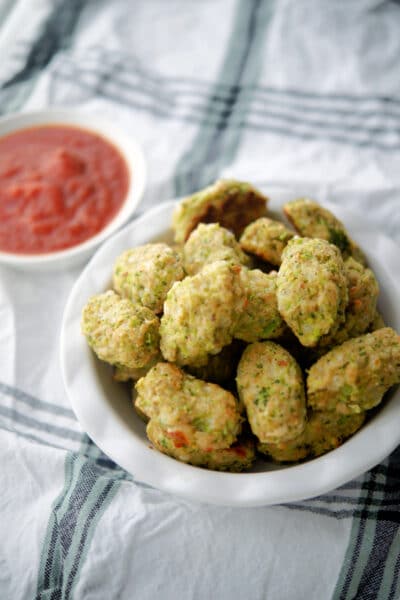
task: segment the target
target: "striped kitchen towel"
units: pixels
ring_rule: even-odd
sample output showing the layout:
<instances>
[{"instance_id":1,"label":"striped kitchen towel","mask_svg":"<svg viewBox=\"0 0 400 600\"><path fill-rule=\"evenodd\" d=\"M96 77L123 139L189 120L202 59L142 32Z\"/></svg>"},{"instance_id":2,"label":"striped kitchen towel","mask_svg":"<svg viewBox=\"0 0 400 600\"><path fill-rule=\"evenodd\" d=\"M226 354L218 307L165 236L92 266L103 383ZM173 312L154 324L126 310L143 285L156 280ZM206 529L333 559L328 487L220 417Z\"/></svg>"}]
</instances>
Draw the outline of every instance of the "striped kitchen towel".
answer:
<instances>
[{"instance_id":1,"label":"striped kitchen towel","mask_svg":"<svg viewBox=\"0 0 400 600\"><path fill-rule=\"evenodd\" d=\"M240 177L266 189L292 190L357 210L400 245L400 2L375 0L113 0L0 0L0 114L51 106L73 106L108 115L142 142L149 165L149 184L139 211L198 189L221 176ZM102 453L80 428L63 389L58 358L59 331L64 304L80 269L34 276L0 267L0 447L2 455L0 505L0 596L1 600L112 599L253 600L400 599L400 448L365 475L320 498L274 507L235 509L201 505L176 498L138 482Z\"/></svg>"}]
</instances>

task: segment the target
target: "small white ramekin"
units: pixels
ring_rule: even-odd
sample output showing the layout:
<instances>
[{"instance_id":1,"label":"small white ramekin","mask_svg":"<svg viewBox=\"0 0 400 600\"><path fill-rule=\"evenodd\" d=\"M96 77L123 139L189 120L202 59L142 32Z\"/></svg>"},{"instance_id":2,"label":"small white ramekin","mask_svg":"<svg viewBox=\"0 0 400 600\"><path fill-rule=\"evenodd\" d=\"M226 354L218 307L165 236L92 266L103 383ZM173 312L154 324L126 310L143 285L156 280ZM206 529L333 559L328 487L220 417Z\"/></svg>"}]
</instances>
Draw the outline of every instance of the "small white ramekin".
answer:
<instances>
[{"instance_id":1,"label":"small white ramekin","mask_svg":"<svg viewBox=\"0 0 400 600\"><path fill-rule=\"evenodd\" d=\"M71 267L88 259L98 245L125 223L133 213L142 198L146 181L146 165L143 153L137 141L110 121L95 113L90 113L74 109L46 109L34 112L14 114L0 119L0 137L27 128L44 125L62 125L75 126L98 134L113 144L120 152L126 162L130 177L128 192L125 200L121 208L107 226L94 236L83 242L64 250L37 254L28 254L12 253L0 251L0 263L26 270L48 270Z\"/></svg>"}]
</instances>

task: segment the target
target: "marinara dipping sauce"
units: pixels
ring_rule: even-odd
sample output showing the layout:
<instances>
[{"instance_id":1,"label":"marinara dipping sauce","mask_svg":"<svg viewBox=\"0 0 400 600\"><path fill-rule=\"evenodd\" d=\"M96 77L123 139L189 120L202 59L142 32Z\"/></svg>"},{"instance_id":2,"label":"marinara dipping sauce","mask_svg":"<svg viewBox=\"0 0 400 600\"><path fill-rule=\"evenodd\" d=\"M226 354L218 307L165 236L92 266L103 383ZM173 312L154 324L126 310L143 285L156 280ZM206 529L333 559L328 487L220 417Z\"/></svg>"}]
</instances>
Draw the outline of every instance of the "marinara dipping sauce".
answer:
<instances>
[{"instance_id":1,"label":"marinara dipping sauce","mask_svg":"<svg viewBox=\"0 0 400 600\"><path fill-rule=\"evenodd\" d=\"M114 146L99 135L76 127L51 125L24 129L0 138L0 250L20 254L38 254L62 250L76 245L94 236L110 222L123 205L129 187L129 172L125 160Z\"/></svg>"}]
</instances>

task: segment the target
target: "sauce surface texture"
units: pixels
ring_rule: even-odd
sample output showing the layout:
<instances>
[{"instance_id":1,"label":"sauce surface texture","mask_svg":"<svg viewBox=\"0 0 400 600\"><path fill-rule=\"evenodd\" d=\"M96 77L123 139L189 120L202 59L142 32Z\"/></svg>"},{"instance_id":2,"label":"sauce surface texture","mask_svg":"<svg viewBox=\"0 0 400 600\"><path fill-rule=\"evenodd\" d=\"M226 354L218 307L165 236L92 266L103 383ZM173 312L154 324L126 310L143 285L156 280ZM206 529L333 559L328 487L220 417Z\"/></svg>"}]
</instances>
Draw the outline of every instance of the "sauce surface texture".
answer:
<instances>
[{"instance_id":1,"label":"sauce surface texture","mask_svg":"<svg viewBox=\"0 0 400 600\"><path fill-rule=\"evenodd\" d=\"M38 254L61 250L74 246L94 236L110 222L124 203L129 186L129 172L124 158L112 144L97 134L76 127L52 125L21 130L0 138L0 250L13 253Z\"/></svg>"}]
</instances>

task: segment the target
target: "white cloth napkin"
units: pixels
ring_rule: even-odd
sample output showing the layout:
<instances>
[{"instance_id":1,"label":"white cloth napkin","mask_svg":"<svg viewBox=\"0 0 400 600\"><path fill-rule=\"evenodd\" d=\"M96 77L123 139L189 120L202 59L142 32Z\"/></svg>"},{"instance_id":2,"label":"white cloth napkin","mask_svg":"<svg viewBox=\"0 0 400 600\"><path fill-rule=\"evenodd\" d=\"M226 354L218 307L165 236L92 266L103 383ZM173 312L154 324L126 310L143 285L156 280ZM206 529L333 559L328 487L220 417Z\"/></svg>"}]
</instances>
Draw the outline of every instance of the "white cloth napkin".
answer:
<instances>
[{"instance_id":1,"label":"white cloth napkin","mask_svg":"<svg viewBox=\"0 0 400 600\"><path fill-rule=\"evenodd\" d=\"M400 3L374 0L260 0L168 1L0 0L0 114L51 106L77 106L110 116L141 141L149 164L149 184L139 212L171 198L189 193L223 175L242 178L267 188L296 189L299 194L353 208L400 244ZM364 476L321 498L289 505L251 509L230 509L187 502L141 484L110 461L82 431L72 411L62 385L59 364L59 331L64 305L80 269L37 275L0 267L0 445L2 460L0 475L0 597L6 599L129 599L304 600L400 597L400 556L399 523L400 451Z\"/></svg>"}]
</instances>

